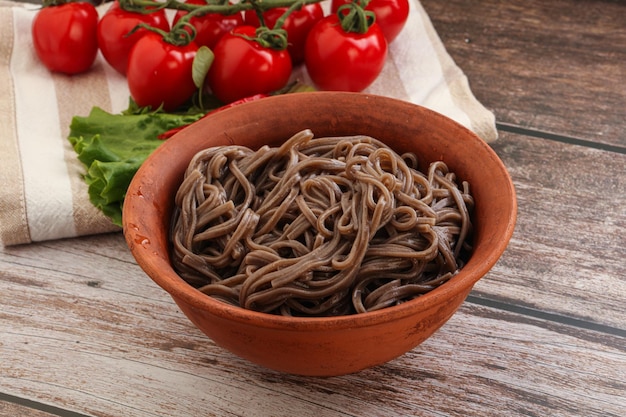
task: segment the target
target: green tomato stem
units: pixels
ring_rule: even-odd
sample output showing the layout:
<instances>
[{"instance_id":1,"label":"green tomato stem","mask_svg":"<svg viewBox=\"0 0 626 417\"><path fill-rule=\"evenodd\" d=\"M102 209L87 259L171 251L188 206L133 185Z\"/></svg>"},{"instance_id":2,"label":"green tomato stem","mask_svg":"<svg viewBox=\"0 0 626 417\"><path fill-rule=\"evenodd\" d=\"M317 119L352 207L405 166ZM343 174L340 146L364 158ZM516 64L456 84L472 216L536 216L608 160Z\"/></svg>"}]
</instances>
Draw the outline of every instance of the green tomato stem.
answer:
<instances>
[{"instance_id":1,"label":"green tomato stem","mask_svg":"<svg viewBox=\"0 0 626 417\"><path fill-rule=\"evenodd\" d=\"M256 41L264 47L279 50L285 50L288 44L287 33L282 28L286 19L293 11L301 9L304 5L318 3L324 0L243 0L232 5L226 0L208 0L206 5L183 3L176 0L169 0L165 2L160 2L152 0L119 0L120 7L126 10L141 13L150 13L160 9L174 9L188 12L178 20L169 33L164 32L145 24L139 25L133 32L141 27L161 34L166 42L181 46L188 44L195 38L196 32L195 28L189 21L193 17L211 13L216 13L228 15L248 10L255 10L260 19L261 25L257 30L255 37L242 36L250 40ZM273 28L267 28L264 23L262 13L267 10L279 7L288 7L285 12L277 21Z\"/></svg>"},{"instance_id":2,"label":"green tomato stem","mask_svg":"<svg viewBox=\"0 0 626 417\"><path fill-rule=\"evenodd\" d=\"M370 0L354 0L352 3L346 4L339 7L337 11L337 15L340 21L343 30L348 33L352 32L353 33L366 34L370 27L374 23L376 18L374 12L365 9Z\"/></svg>"},{"instance_id":3,"label":"green tomato stem","mask_svg":"<svg viewBox=\"0 0 626 417\"><path fill-rule=\"evenodd\" d=\"M293 3L281 16L276 22L273 29L281 29L289 15L294 12L294 11L299 10L307 4L302 0L298 0Z\"/></svg>"},{"instance_id":4,"label":"green tomato stem","mask_svg":"<svg viewBox=\"0 0 626 417\"><path fill-rule=\"evenodd\" d=\"M208 0L206 5L184 3L177 0L168 0L164 2L151 0L118 0L121 8L129 11L146 14L162 9L171 9L189 12L181 17L168 33L145 24L138 25L131 33L142 27L161 34L166 42L179 46L188 45L196 36L195 27L189 22L192 17L213 13L228 15L249 10L255 10L261 22L261 27L257 29L256 37L252 38L244 36L248 39L253 40L265 47L277 50L285 50L288 44L287 33L282 28L286 19L293 11L301 9L304 5L318 3L324 0L244 0L231 5L228 0ZM273 28L267 28L263 20L262 12L278 7L288 7L285 12L277 21ZM49 0L53 1L64 1L62 0Z\"/></svg>"},{"instance_id":5,"label":"green tomato stem","mask_svg":"<svg viewBox=\"0 0 626 417\"><path fill-rule=\"evenodd\" d=\"M324 0L263 0L261 1L247 0L232 4L222 0L207 0L207 4L203 5L184 3L177 0L170 0L163 2L152 0L119 0L120 6L126 10L142 13L149 13L159 9L169 9L186 11L191 12L197 11L197 15L212 13L216 13L228 15L248 10L257 10L264 11L279 7L290 7L298 3L302 5L309 4L319 3Z\"/></svg>"},{"instance_id":6,"label":"green tomato stem","mask_svg":"<svg viewBox=\"0 0 626 417\"><path fill-rule=\"evenodd\" d=\"M251 39L247 37L249 39L258 42L261 46L279 51L287 49L288 44L287 33L284 29L278 28L269 29L265 26L260 26L256 31L256 37Z\"/></svg>"}]
</instances>

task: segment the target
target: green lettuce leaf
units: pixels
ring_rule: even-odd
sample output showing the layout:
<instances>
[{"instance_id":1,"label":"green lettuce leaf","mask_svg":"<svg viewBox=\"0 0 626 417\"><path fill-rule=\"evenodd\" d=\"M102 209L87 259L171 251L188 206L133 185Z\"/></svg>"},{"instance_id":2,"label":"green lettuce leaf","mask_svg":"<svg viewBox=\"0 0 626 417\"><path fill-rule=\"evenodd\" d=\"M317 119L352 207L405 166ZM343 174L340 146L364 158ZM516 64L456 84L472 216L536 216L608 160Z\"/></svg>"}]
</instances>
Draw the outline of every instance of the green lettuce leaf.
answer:
<instances>
[{"instance_id":1,"label":"green lettuce leaf","mask_svg":"<svg viewBox=\"0 0 626 417\"><path fill-rule=\"evenodd\" d=\"M163 141L157 137L168 130L189 124L202 117L205 113L185 114L172 114L160 112L151 112L140 114L111 114L95 106L87 117L75 116L72 120L68 139L77 155L78 160L87 167L84 179L87 184L90 201L116 224L121 226L123 201L128 187L134 175L144 161Z\"/></svg>"}]
</instances>

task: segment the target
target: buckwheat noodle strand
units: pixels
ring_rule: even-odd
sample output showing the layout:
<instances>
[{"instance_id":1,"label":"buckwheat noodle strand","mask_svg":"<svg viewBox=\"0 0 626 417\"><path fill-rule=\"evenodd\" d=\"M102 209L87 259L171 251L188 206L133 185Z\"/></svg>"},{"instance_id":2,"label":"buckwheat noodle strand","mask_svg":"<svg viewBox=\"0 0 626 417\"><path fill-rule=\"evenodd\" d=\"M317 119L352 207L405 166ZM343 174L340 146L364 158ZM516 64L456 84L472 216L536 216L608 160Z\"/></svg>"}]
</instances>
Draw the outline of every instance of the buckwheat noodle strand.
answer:
<instances>
[{"instance_id":1,"label":"buckwheat noodle strand","mask_svg":"<svg viewBox=\"0 0 626 417\"><path fill-rule=\"evenodd\" d=\"M457 273L471 253L471 214L474 202L466 182L458 184L456 176L442 161L432 163L425 172L418 171L416 155L399 155L378 140L365 136L315 138L309 129L294 135L278 147L263 146L257 151L236 145L208 148L196 154L189 165L175 199L175 210L170 234L174 267L183 279L207 295L244 308L268 313L298 316L327 316L362 313L396 305L418 297L444 283Z\"/></svg>"}]
</instances>

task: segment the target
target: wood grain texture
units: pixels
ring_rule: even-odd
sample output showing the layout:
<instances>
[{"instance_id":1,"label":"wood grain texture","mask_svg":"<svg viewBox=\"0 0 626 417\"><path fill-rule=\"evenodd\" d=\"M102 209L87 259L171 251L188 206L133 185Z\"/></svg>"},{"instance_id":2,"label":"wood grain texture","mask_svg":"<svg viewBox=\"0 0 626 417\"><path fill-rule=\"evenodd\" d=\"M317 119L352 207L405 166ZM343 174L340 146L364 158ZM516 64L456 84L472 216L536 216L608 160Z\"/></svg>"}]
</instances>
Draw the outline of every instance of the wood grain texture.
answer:
<instances>
[{"instance_id":1,"label":"wood grain texture","mask_svg":"<svg viewBox=\"0 0 626 417\"><path fill-rule=\"evenodd\" d=\"M0 400L0 416L25 417L55 417L55 414L53 414L27 406L18 404L12 402L4 401Z\"/></svg>"},{"instance_id":2,"label":"wood grain texture","mask_svg":"<svg viewBox=\"0 0 626 417\"><path fill-rule=\"evenodd\" d=\"M437 334L412 351L388 364L351 375L333 378L305 378L264 370L236 357L216 346L187 321L167 295L147 278L131 260L119 234L4 249L0 254L0 271L13 271L0 274L0 291L4 301L0 317L0 387L9 394L53 404L94 416L170 416L175 415L234 416L310 416L503 415L552 415L618 416L625 405L622 396L626 353L618 338L468 303Z\"/></svg>"},{"instance_id":3,"label":"wood grain texture","mask_svg":"<svg viewBox=\"0 0 626 417\"><path fill-rule=\"evenodd\" d=\"M497 122L619 146L626 148L626 29L626 2L593 0L517 1L491 0L421 0L423 5L451 56L467 75L472 89L478 99L495 113Z\"/></svg>"},{"instance_id":4,"label":"wood grain texture","mask_svg":"<svg viewBox=\"0 0 626 417\"><path fill-rule=\"evenodd\" d=\"M626 155L501 132L501 137L493 146L507 167L513 179L518 199L518 219L516 230L504 256L488 276L477 284L475 289L483 294L510 302L619 328L626 330L626 310L623 305L626 287L626 191Z\"/></svg>"}]
</instances>

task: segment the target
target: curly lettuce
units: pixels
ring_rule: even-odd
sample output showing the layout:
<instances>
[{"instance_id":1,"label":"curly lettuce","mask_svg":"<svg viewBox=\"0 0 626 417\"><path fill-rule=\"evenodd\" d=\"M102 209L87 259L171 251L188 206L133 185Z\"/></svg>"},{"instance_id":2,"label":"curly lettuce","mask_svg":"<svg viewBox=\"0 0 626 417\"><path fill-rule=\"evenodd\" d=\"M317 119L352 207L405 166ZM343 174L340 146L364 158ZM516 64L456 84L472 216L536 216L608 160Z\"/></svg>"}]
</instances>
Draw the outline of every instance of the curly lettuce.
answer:
<instances>
[{"instance_id":1,"label":"curly lettuce","mask_svg":"<svg viewBox=\"0 0 626 417\"><path fill-rule=\"evenodd\" d=\"M123 201L128 187L134 175L144 161L164 141L157 137L170 130L192 123L202 117L204 113L186 114L172 114L160 112L152 112L140 114L111 114L95 106L87 117L75 116L72 120L68 139L77 155L78 160L87 168L83 178L88 186L89 198L92 204L100 210L116 224L121 226Z\"/></svg>"}]
</instances>

